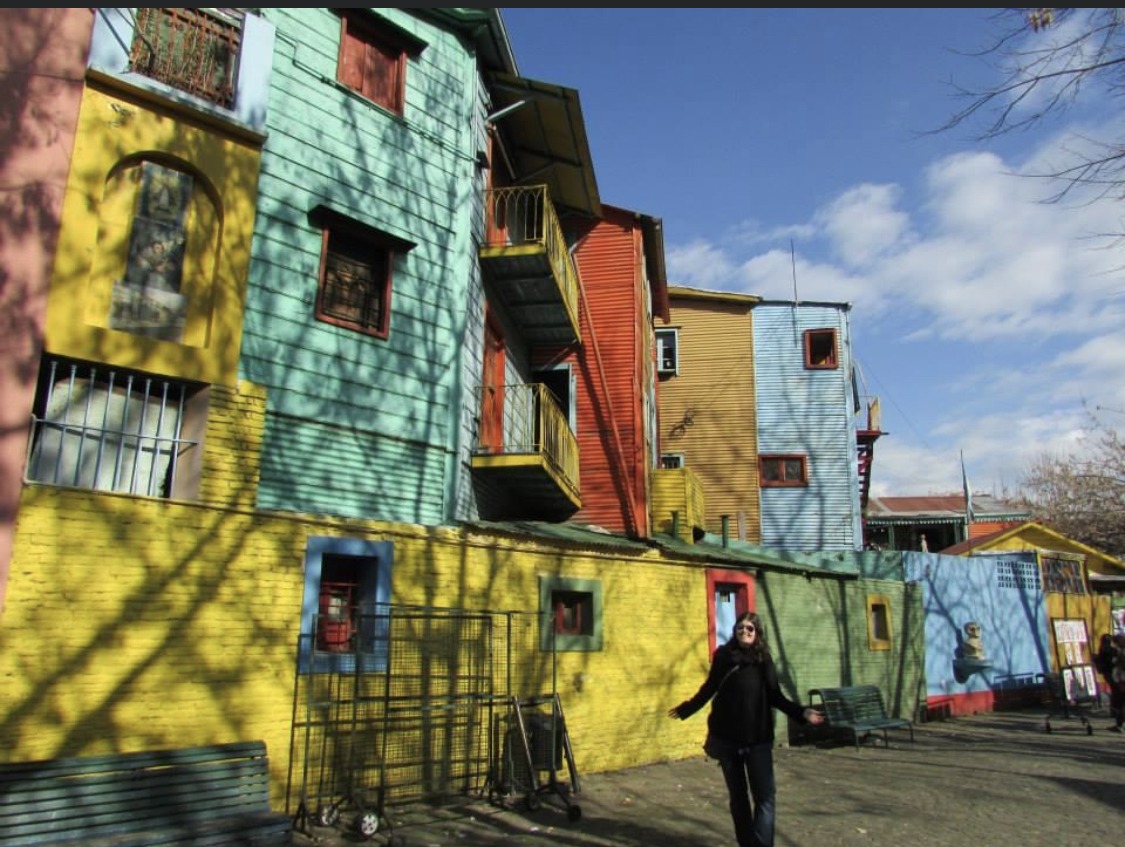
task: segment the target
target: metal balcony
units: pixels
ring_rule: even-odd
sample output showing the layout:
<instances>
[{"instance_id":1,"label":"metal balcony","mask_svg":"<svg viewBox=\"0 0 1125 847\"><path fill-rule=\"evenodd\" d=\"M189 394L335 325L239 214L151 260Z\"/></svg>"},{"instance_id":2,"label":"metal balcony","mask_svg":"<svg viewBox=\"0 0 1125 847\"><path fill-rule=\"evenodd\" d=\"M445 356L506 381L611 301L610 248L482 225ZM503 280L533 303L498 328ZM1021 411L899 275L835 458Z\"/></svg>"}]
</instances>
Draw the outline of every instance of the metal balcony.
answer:
<instances>
[{"instance_id":1,"label":"metal balcony","mask_svg":"<svg viewBox=\"0 0 1125 847\"><path fill-rule=\"evenodd\" d=\"M567 518L581 507L579 483L579 462L577 441L565 415L549 390L542 384L503 385L500 395L501 426L488 433L488 423L483 424L472 458L473 475L498 493L496 513L481 515L487 519L528 519L561 520Z\"/></svg>"},{"instance_id":2,"label":"metal balcony","mask_svg":"<svg viewBox=\"0 0 1125 847\"><path fill-rule=\"evenodd\" d=\"M578 273L569 251L546 185L497 188L486 191L486 238L479 251L482 271L515 319L527 339L535 343L569 344L579 340L578 305Z\"/></svg>"}]
</instances>

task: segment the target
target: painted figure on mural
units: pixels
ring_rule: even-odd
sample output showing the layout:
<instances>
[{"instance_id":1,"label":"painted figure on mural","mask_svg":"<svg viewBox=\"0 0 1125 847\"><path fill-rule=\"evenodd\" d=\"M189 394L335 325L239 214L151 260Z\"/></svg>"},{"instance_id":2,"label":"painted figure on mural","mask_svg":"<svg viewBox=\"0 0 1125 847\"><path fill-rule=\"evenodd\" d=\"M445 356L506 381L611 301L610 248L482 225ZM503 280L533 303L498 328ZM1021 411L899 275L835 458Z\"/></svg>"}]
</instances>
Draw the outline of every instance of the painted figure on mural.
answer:
<instances>
[{"instance_id":1,"label":"painted figure on mural","mask_svg":"<svg viewBox=\"0 0 1125 847\"><path fill-rule=\"evenodd\" d=\"M774 724L772 709L778 709L800 723L819 724L825 719L820 711L797 704L782 695L761 620L755 613L746 612L738 616L730 639L716 650L706 680L694 696L669 710L668 716L684 720L699 711L708 701L712 700L705 751L721 765L729 796L729 806L739 847L772 847L774 842L775 788L773 765Z\"/></svg>"},{"instance_id":2,"label":"painted figure on mural","mask_svg":"<svg viewBox=\"0 0 1125 847\"><path fill-rule=\"evenodd\" d=\"M981 624L971 621L964 624L964 628L965 638L963 644L963 658L971 660L984 660L986 657L982 637L982 629Z\"/></svg>"}]
</instances>

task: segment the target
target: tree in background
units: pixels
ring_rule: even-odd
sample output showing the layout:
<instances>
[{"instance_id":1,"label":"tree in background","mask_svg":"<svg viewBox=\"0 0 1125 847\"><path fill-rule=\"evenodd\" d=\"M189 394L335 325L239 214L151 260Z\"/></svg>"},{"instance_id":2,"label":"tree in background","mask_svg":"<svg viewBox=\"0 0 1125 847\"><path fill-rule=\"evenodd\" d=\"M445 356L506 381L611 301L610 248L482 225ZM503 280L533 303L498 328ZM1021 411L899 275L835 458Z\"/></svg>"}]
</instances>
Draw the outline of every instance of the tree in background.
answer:
<instances>
[{"instance_id":1,"label":"tree in background","mask_svg":"<svg viewBox=\"0 0 1125 847\"><path fill-rule=\"evenodd\" d=\"M1032 514L1063 534L1111 555L1125 558L1125 443L1120 434L1090 410L1083 450L1062 456L1043 454L1033 461L1021 483L1017 502Z\"/></svg>"},{"instance_id":2,"label":"tree in background","mask_svg":"<svg viewBox=\"0 0 1125 847\"><path fill-rule=\"evenodd\" d=\"M976 140L993 139L1012 132L1031 128L1053 117L1059 117L1087 93L1105 93L1114 104L1125 92L1125 9L1109 8L1085 9L1059 8L1055 9L1004 9L996 16L1001 30L990 46L975 54L999 71L999 82L983 89L970 89L955 85L958 95L969 102L936 131L962 126L976 126ZM1125 139L1075 137L1067 152L1073 157L1065 164L1036 175L1056 182L1059 187L1047 200L1057 202L1081 186L1091 190L1083 193L1083 201L1107 197L1125 200Z\"/></svg>"}]
</instances>

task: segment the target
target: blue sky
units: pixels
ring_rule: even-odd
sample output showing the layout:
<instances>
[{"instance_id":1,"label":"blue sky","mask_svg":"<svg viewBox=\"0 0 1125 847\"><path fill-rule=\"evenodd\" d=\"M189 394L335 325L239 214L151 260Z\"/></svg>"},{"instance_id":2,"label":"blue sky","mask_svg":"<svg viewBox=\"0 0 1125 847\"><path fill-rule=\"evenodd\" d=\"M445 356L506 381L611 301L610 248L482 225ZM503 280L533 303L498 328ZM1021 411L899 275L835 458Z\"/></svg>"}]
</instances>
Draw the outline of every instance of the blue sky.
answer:
<instances>
[{"instance_id":1,"label":"blue sky","mask_svg":"<svg viewBox=\"0 0 1125 847\"><path fill-rule=\"evenodd\" d=\"M1125 247L1089 236L1122 230L1125 208L1118 202L1046 204L1052 185L1028 176L1062 164L1086 139L1123 136L1109 99L1092 87L1083 102L1040 128L987 142L973 140L980 124L929 135L962 105L950 83L980 87L998 79L991 64L971 54L987 46L997 27L993 10L747 9L502 9L521 75L579 89L602 201L662 217L671 284L792 299L794 249L798 298L851 303L853 345L869 394L881 397L885 436L876 446L872 492L892 496L960 491L962 451L974 491L1011 491L1036 455L1081 449L1086 404L1118 429L1125 420L1125 275Z\"/></svg>"}]
</instances>

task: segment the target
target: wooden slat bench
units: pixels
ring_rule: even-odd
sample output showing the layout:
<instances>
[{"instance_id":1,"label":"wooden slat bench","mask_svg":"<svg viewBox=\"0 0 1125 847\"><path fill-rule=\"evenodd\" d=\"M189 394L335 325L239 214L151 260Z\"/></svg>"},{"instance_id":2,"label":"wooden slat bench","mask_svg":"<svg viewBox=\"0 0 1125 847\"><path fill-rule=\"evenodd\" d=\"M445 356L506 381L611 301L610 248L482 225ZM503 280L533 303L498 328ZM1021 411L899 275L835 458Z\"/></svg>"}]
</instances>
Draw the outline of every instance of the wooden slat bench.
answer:
<instances>
[{"instance_id":1,"label":"wooden slat bench","mask_svg":"<svg viewBox=\"0 0 1125 847\"><path fill-rule=\"evenodd\" d=\"M913 722L907 719L890 717L886 712L880 688L874 685L810 689L809 694L811 705L823 711L827 727L850 734L857 748L861 739L875 732L882 731L885 745L890 746L886 730L902 728L910 730L910 738L913 743Z\"/></svg>"},{"instance_id":2,"label":"wooden slat bench","mask_svg":"<svg viewBox=\"0 0 1125 847\"><path fill-rule=\"evenodd\" d=\"M0 844L10 847L33 845L144 847L167 845L272 847L291 844L291 822L286 815L270 811L268 803L269 771L265 745L259 741L192 748L0 764Z\"/></svg>"}]
</instances>

